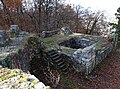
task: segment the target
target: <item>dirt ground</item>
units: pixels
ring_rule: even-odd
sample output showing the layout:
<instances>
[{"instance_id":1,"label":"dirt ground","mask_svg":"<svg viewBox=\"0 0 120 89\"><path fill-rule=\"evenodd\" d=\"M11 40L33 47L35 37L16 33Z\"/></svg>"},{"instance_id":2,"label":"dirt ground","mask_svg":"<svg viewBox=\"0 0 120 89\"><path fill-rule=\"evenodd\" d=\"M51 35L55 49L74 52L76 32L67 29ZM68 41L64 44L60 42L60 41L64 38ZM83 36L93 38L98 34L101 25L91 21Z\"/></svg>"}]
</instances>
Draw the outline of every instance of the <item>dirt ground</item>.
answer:
<instances>
[{"instance_id":1,"label":"dirt ground","mask_svg":"<svg viewBox=\"0 0 120 89\"><path fill-rule=\"evenodd\" d=\"M68 73L70 74L63 77L65 78L61 79L60 84L56 89L120 89L120 50L116 50L118 51L113 52L104 60L103 61L99 66L100 67L96 68L89 76L80 75L82 74L74 72Z\"/></svg>"}]
</instances>

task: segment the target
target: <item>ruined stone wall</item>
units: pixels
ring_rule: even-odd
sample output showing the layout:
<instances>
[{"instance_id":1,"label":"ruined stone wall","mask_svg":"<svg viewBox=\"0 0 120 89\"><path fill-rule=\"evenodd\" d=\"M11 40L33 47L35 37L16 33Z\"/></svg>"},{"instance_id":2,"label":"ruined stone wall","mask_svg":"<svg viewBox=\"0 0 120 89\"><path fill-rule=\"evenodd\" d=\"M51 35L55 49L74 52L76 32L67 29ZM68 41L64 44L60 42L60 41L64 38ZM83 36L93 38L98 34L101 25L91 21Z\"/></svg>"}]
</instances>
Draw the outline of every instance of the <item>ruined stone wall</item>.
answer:
<instances>
[{"instance_id":1,"label":"ruined stone wall","mask_svg":"<svg viewBox=\"0 0 120 89\"><path fill-rule=\"evenodd\" d=\"M95 44L92 45L87 47L83 49L78 49L74 52L73 57L76 63L75 65L75 69L79 72L83 72L89 74L91 72L95 65Z\"/></svg>"},{"instance_id":2,"label":"ruined stone wall","mask_svg":"<svg viewBox=\"0 0 120 89\"><path fill-rule=\"evenodd\" d=\"M4 67L12 68L13 69L17 68L27 72L29 69L30 53L30 48L26 45L25 44L24 48L18 50L17 52L9 54L8 56L1 60L3 61L0 61L0 64Z\"/></svg>"},{"instance_id":3,"label":"ruined stone wall","mask_svg":"<svg viewBox=\"0 0 120 89\"><path fill-rule=\"evenodd\" d=\"M76 71L85 73L87 75L91 73L93 69L99 65L110 53L111 52L116 49L117 45L117 37L118 36L114 35L110 38L104 38L99 41L97 42L99 43L96 43L83 49L78 49L74 52L73 56L74 60L73 58L74 62L75 60L74 67Z\"/></svg>"},{"instance_id":4,"label":"ruined stone wall","mask_svg":"<svg viewBox=\"0 0 120 89\"><path fill-rule=\"evenodd\" d=\"M107 54L108 56L110 52L115 49L117 45L116 46L117 42L117 38L116 36L112 38L114 39L110 39L108 43L110 43L99 47L95 46L98 44L94 43L93 45L86 47L82 49L76 49L76 50L73 55L73 59L71 59L75 62L73 64L76 71L81 72L81 71L85 73L86 74L87 74L91 73L93 69L97 66L98 66L99 62L100 64L102 60L106 58ZM28 40L28 44L25 44L23 48L18 50L16 53L9 54L8 56L1 61L0 60L0 65L2 65L4 67L13 68L11 69L18 68L22 70L28 72L26 71L30 70L30 63L28 63L32 60L31 59L42 59L43 56L41 52L42 52L41 49L44 49L44 46L41 45L41 43L39 43L38 39L33 37ZM101 42L105 43L102 41L101 40L100 45L102 44ZM33 56L33 51L35 54L35 56ZM35 62L39 63L37 62L36 60ZM46 60L47 62L49 61L47 60ZM39 66L40 65L36 66L39 67ZM33 57L35 58L32 58Z\"/></svg>"},{"instance_id":5,"label":"ruined stone wall","mask_svg":"<svg viewBox=\"0 0 120 89\"><path fill-rule=\"evenodd\" d=\"M17 48L14 52L10 52L9 55L8 53L6 57L2 57L4 58L0 60L0 65L4 66L2 67L7 67L13 69L17 68L22 70L26 72L29 70L30 70L30 63L29 63L31 60L31 56L33 52L31 51L34 50L35 52L34 48L35 48L39 45L32 44L34 43L38 44L35 42L32 43L33 40L37 41L36 40L36 38L34 37L29 37L26 41L24 45L22 45L22 47ZM32 38L34 39L31 39Z\"/></svg>"}]
</instances>

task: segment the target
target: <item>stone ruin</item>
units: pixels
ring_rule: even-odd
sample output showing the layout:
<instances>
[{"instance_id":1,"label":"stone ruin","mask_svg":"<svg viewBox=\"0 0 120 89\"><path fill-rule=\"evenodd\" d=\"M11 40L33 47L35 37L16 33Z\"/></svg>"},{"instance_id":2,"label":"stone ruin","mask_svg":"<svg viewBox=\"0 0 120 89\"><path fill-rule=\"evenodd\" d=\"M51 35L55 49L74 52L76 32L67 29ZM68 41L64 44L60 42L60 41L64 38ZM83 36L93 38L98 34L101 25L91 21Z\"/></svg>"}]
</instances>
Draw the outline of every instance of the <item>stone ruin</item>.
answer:
<instances>
[{"instance_id":1,"label":"stone ruin","mask_svg":"<svg viewBox=\"0 0 120 89\"><path fill-rule=\"evenodd\" d=\"M117 36L116 34L112 34L108 37L97 36L93 36L75 33L65 34L55 34L59 32L57 31L54 32L52 32L52 34L48 32L49 35L44 35L46 36L41 38L37 37L31 37L34 39L29 41L30 36L25 40L29 43L23 45L19 50L19 48L9 54L5 55L0 55L0 64L1 66L6 68L6 67L14 69L14 68L18 68L24 71L25 72L29 71L32 67L34 70L33 73L34 75L34 71L39 73L38 74L40 75L39 64L43 64L40 61L41 57L46 56L43 58L47 59L47 64L48 62L48 61L53 63L55 66L57 65L61 71L66 72L71 66L67 66L66 62L71 63L72 66L77 72L81 72L87 75L91 73L95 67L97 67L107 56L111 52L116 49L117 43ZM37 63L39 63L33 67L35 67L35 70L32 66L31 68L30 64L31 60L36 58L37 59L39 60L34 61L34 60L32 61L33 65ZM35 56L33 55L33 51L35 52ZM40 45L44 44L44 46L43 47ZM44 48L43 49L43 50L40 49ZM42 55L42 54L46 54L44 55ZM37 41L38 39L38 43ZM40 44L39 42L40 40ZM44 50L44 52L42 51ZM40 56L40 58L38 57ZM44 66L43 68L45 68ZM31 44L33 45L30 45ZM35 58L32 58L33 57Z\"/></svg>"},{"instance_id":2,"label":"stone ruin","mask_svg":"<svg viewBox=\"0 0 120 89\"><path fill-rule=\"evenodd\" d=\"M52 59L53 63L58 65L58 66L64 70L68 69L63 67L65 67L64 61L67 62L71 63L74 69L78 72L82 72L86 74L87 75L91 73L93 69L101 63L101 61L107 57L107 55L115 49L117 45L117 36L114 34L107 38L106 37L98 36L93 36L81 34L73 33L74 34L64 35L57 34L50 37L44 38L36 38L38 39L42 41L42 42L45 46L45 51L49 54L48 58ZM15 55L11 55L7 57L5 57L5 61L4 59L0 64L2 63L3 66L9 66L13 68L19 68L25 71L30 69L29 68L30 52L28 47L26 46L25 45L21 52L20 53L20 56L19 53L15 53ZM12 61L14 63L15 61L15 65L11 65ZM24 66L23 63L26 63ZM61 56L62 54L62 58Z\"/></svg>"},{"instance_id":3,"label":"stone ruin","mask_svg":"<svg viewBox=\"0 0 120 89\"><path fill-rule=\"evenodd\" d=\"M95 54L95 41L92 41L88 39L84 38L72 38L66 41L61 42L59 45L62 46L69 47L73 49L75 49L75 53L74 51L72 55L71 56L73 62L74 60L74 66L75 70L79 72L83 71L87 73L87 75L89 70L89 74L90 73L92 69L90 70L87 69L87 71L85 71L86 68L91 66L92 68L94 66ZM92 63L93 61L93 65Z\"/></svg>"},{"instance_id":4,"label":"stone ruin","mask_svg":"<svg viewBox=\"0 0 120 89\"><path fill-rule=\"evenodd\" d=\"M53 36L53 35L57 34L64 35L68 35L73 33L70 29L69 27L61 27L63 28L51 31L42 31L42 34L41 32L40 37L44 38Z\"/></svg>"},{"instance_id":5,"label":"stone ruin","mask_svg":"<svg viewBox=\"0 0 120 89\"><path fill-rule=\"evenodd\" d=\"M83 38L82 39L76 38L71 38L71 39L63 41L64 42L59 43L60 46L71 47L69 48L77 49L81 48L82 49L86 48L86 47L91 45L95 43L94 41L91 41L87 39Z\"/></svg>"},{"instance_id":6,"label":"stone ruin","mask_svg":"<svg viewBox=\"0 0 120 89\"><path fill-rule=\"evenodd\" d=\"M55 35L52 37L47 38L43 38L42 41L46 43L44 44L47 44L49 50L52 49L56 50L60 53L58 54L62 54L66 55L65 61L71 62L74 68L77 72L82 72L86 74L87 75L91 73L93 69L99 65L103 59L105 59L109 53L113 51L115 48L116 50L117 42L117 35L115 34L111 34L109 37L97 36L83 35L85 34L72 33L74 34L63 35L59 36L61 35ZM54 57L51 58L54 59ZM54 56L53 54L52 56Z\"/></svg>"},{"instance_id":7,"label":"stone ruin","mask_svg":"<svg viewBox=\"0 0 120 89\"><path fill-rule=\"evenodd\" d=\"M17 49L16 49L9 53L3 53L7 55L0 55L0 66L4 67L2 68L17 69L15 68L22 70L22 71L27 73L30 72L31 74L36 76L40 81L44 82L45 85L51 85L51 87L56 87L57 83L57 80L59 83L59 79L56 79L56 76L59 77L59 73L56 72L56 71L52 71L52 69L47 70L48 66L48 60L46 64L46 61L44 60L45 56L45 52L44 54L43 49L46 47L43 47L41 42L37 36L29 35L31 36L25 37L27 39L22 39L21 43L22 41L23 43L18 47L17 45ZM44 89L39 87L37 88L34 89ZM50 80L49 81L46 79L50 78ZM26 42L24 43L23 40L24 40ZM55 72L55 76L54 77L54 72ZM15 86L16 87L17 87L16 83ZM1 85L1 80L0 83ZM44 69L44 73L43 71ZM45 76L44 74L45 72ZM54 82L56 83L53 83Z\"/></svg>"},{"instance_id":8,"label":"stone ruin","mask_svg":"<svg viewBox=\"0 0 120 89\"><path fill-rule=\"evenodd\" d=\"M115 36L115 34L109 38L101 37L96 37L98 36L94 37L94 36L90 38L91 37L86 37L76 36L71 38L71 39L63 41L64 42L59 43L59 46L61 46L61 50L64 49L68 49L68 48L73 49L75 50L71 53L73 54L69 54L68 52L67 56L68 55L72 58L70 59L73 63L74 69L78 72L82 72L86 74L87 75L91 73L93 69L99 65L103 59L105 59L109 53L113 51L115 48L116 50L117 42L117 36Z\"/></svg>"}]
</instances>

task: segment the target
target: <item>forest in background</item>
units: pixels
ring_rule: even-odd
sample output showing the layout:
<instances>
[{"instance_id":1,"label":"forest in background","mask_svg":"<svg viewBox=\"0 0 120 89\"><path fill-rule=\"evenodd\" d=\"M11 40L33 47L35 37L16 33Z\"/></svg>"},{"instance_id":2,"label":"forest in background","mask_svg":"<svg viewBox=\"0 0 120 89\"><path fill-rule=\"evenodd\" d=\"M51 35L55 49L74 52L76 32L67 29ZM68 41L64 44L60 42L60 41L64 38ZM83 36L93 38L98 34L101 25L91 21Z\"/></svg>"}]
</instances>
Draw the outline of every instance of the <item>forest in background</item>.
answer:
<instances>
[{"instance_id":1,"label":"forest in background","mask_svg":"<svg viewBox=\"0 0 120 89\"><path fill-rule=\"evenodd\" d=\"M107 23L106 18L103 11L93 11L88 8L87 9L81 6L82 5L76 5L78 6L68 4L64 4L65 0L26 0L0 0L0 29L10 30L9 29L10 25L12 25L14 24L19 26L21 30L32 32L41 33L44 29L44 31L48 31L60 29L63 27L68 27L74 32L79 32L88 34L92 34L92 32L97 32L98 34L100 33L100 29L106 29L107 25L108 27L108 21Z\"/></svg>"}]
</instances>

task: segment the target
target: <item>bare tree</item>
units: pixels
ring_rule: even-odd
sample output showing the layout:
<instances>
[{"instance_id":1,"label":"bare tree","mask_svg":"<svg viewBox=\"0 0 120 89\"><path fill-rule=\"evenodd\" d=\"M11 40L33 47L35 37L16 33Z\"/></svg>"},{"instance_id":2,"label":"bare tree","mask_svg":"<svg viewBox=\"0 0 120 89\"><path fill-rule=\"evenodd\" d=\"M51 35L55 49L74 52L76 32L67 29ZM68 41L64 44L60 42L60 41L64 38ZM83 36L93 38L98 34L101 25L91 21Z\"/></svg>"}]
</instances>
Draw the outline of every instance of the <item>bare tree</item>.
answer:
<instances>
[{"instance_id":1,"label":"bare tree","mask_svg":"<svg viewBox=\"0 0 120 89\"><path fill-rule=\"evenodd\" d=\"M84 10L82 6L78 5L76 6L74 6L75 12L76 12L75 19L75 32L82 32L80 31L84 29L83 20L84 22L83 17Z\"/></svg>"},{"instance_id":2,"label":"bare tree","mask_svg":"<svg viewBox=\"0 0 120 89\"><path fill-rule=\"evenodd\" d=\"M85 26L85 33L88 34L92 34L92 32L97 31L99 32L101 28L102 29L105 28L107 24L106 20L105 22L106 18L104 15L104 12L100 11L96 12L89 11L87 8L85 13L84 14L84 18L83 16L84 20L85 24L84 22ZM103 25L103 23L104 23L104 24Z\"/></svg>"}]
</instances>

